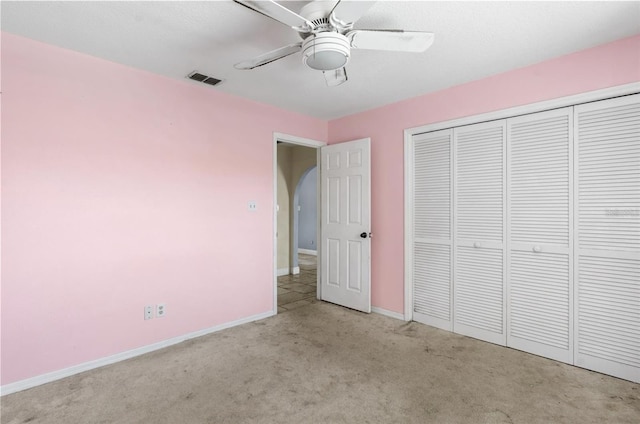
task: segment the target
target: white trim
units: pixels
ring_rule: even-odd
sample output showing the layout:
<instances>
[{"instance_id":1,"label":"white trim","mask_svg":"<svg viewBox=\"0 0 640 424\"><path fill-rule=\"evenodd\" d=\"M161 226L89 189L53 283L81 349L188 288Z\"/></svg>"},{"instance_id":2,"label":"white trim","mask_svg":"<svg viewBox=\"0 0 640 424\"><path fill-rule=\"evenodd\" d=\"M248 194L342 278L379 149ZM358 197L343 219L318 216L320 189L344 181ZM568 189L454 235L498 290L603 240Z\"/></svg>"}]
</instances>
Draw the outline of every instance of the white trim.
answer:
<instances>
[{"instance_id":1,"label":"white trim","mask_svg":"<svg viewBox=\"0 0 640 424\"><path fill-rule=\"evenodd\" d=\"M328 144L325 142L304 138L286 134L282 133L274 132L273 137L274 141L277 145L277 141L279 141L292 144L301 145L314 148L320 148Z\"/></svg>"},{"instance_id":2,"label":"white trim","mask_svg":"<svg viewBox=\"0 0 640 424\"><path fill-rule=\"evenodd\" d=\"M415 127L405 130L405 134L415 135L421 133L473 124L481 122L508 118L538 112L596 101L614 97L632 94L640 91L640 81L628 84L582 93L575 95L529 104L472 116Z\"/></svg>"},{"instance_id":3,"label":"white trim","mask_svg":"<svg viewBox=\"0 0 640 424\"><path fill-rule=\"evenodd\" d=\"M320 160L321 162L320 148L328 144L325 142L300 137L282 133L274 132L273 135L273 218L273 268L274 272L273 279L273 313L276 314L278 309L277 302L277 277L283 275L288 275L289 269L284 274L280 274L280 271L277 267L277 253L278 249L277 242L277 150L277 145L278 141L293 144L301 145L317 149L317 156L316 165L320 170ZM321 210L319 200L317 204L318 210L318 235L319 233ZM320 270L319 269L317 275L318 297L320 299ZM318 188L317 193L319 199L320 193Z\"/></svg>"},{"instance_id":4,"label":"white trim","mask_svg":"<svg viewBox=\"0 0 640 424\"><path fill-rule=\"evenodd\" d=\"M279 268L276 273L277 277L288 275L291 273L289 268ZM277 293L276 296L277 298Z\"/></svg>"},{"instance_id":5,"label":"white trim","mask_svg":"<svg viewBox=\"0 0 640 424\"><path fill-rule=\"evenodd\" d=\"M317 256L317 250L304 249L300 248L298 249L298 253L300 253L310 255Z\"/></svg>"},{"instance_id":6,"label":"white trim","mask_svg":"<svg viewBox=\"0 0 640 424\"><path fill-rule=\"evenodd\" d=\"M279 209L277 191L277 181L278 176L277 172L278 156L277 143L278 139L275 133L274 135L273 142L273 155L272 159L273 165L273 213L273 269L273 278L274 282L273 287L273 298L272 309L274 313L277 313L278 308L277 301L278 290L277 283L278 272L277 265L278 251L277 232L278 228L277 221L277 214Z\"/></svg>"},{"instance_id":7,"label":"white trim","mask_svg":"<svg viewBox=\"0 0 640 424\"><path fill-rule=\"evenodd\" d=\"M372 306L371 308L371 312L374 313L382 315L388 317L404 321L406 321L405 316L402 314L397 312L391 311L381 308Z\"/></svg>"},{"instance_id":8,"label":"white trim","mask_svg":"<svg viewBox=\"0 0 640 424\"><path fill-rule=\"evenodd\" d=\"M274 311L270 311L259 314L189 333L166 340L123 352L113 355L73 366L12 383L0 387L0 395L3 396L14 393L74 375L83 372L98 368L142 355L177 344L187 340L203 336L229 328L270 317L274 315Z\"/></svg>"},{"instance_id":9,"label":"white trim","mask_svg":"<svg viewBox=\"0 0 640 424\"><path fill-rule=\"evenodd\" d=\"M413 147L413 136L422 133L429 132L482 122L501 119L553 109L577 105L640 92L640 81L628 84L591 91L574 95L530 104L477 115L410 128L404 130L404 166L405 170L404 181L405 185L404 190L404 264L405 268L404 291L405 298L404 305L404 318L408 321L413 320L413 258L411 254L414 242L413 233L413 174L414 168L412 151Z\"/></svg>"},{"instance_id":10,"label":"white trim","mask_svg":"<svg viewBox=\"0 0 640 424\"><path fill-rule=\"evenodd\" d=\"M413 184L414 162L412 135L409 130L404 130L404 199L404 265L405 269L404 290L404 318L407 322L413 320L413 246L414 242L413 231L413 216L414 204L413 193L414 189Z\"/></svg>"},{"instance_id":11,"label":"white trim","mask_svg":"<svg viewBox=\"0 0 640 424\"><path fill-rule=\"evenodd\" d=\"M300 274L300 267L292 267L290 272L293 276L294 275Z\"/></svg>"},{"instance_id":12,"label":"white trim","mask_svg":"<svg viewBox=\"0 0 640 424\"><path fill-rule=\"evenodd\" d=\"M322 272L321 265L323 244L321 239L322 229L322 206L321 202L322 180L322 165L321 167L322 159L322 147L317 147L316 167L317 171L316 186L316 194L317 214L316 237L316 247L317 251L316 268L317 271L316 284L317 289L316 294L316 299L322 299L322 286L321 282Z\"/></svg>"}]
</instances>

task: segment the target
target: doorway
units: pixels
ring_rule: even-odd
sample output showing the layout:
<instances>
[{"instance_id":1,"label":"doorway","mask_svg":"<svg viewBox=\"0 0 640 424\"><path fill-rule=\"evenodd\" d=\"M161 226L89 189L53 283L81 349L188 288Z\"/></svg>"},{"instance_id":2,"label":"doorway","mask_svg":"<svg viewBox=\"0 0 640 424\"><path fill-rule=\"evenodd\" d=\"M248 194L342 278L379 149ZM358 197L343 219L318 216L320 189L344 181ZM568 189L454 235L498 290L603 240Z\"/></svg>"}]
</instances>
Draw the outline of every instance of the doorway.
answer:
<instances>
[{"instance_id":1,"label":"doorway","mask_svg":"<svg viewBox=\"0 0 640 424\"><path fill-rule=\"evenodd\" d=\"M291 270L287 275L278 275L278 312L283 312L305 306L315 302L317 295L317 169L315 163L303 172L296 182L297 174L296 169L300 169L300 165L307 166L311 162L307 157L315 154L315 150L307 147L299 146L294 146L290 161L297 159L297 163L292 163L290 185L294 190L289 217L289 227L291 231L290 243L291 253ZM278 206L281 206L281 197L279 192ZM283 170L279 163L279 173ZM281 144L278 149L286 148ZM283 191L280 185L277 190ZM280 178L277 183L283 183ZM279 221L285 221L279 216Z\"/></svg>"},{"instance_id":2,"label":"doorway","mask_svg":"<svg viewBox=\"0 0 640 424\"><path fill-rule=\"evenodd\" d=\"M281 313L310 304L320 298L319 275L317 270L318 256L319 210L317 168L319 161L319 149L326 143L282 134L274 134L274 275L274 313ZM302 244L302 252L298 251Z\"/></svg>"}]
</instances>

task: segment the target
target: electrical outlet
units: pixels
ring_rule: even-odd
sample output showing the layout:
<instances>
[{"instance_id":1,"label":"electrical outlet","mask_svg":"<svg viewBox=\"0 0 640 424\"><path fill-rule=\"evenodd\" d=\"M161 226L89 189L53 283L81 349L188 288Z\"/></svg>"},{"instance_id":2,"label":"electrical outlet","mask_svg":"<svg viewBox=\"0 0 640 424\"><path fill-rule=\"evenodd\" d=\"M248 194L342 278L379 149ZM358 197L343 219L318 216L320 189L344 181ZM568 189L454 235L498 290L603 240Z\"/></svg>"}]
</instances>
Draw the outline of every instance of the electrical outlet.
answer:
<instances>
[{"instance_id":1,"label":"electrical outlet","mask_svg":"<svg viewBox=\"0 0 640 424\"><path fill-rule=\"evenodd\" d=\"M248 210L251 211L256 211L257 209L257 203L254 201L249 201L248 204Z\"/></svg>"},{"instance_id":2,"label":"electrical outlet","mask_svg":"<svg viewBox=\"0 0 640 424\"><path fill-rule=\"evenodd\" d=\"M156 308L156 315L158 318L163 317L166 315L166 305L164 304L158 304Z\"/></svg>"},{"instance_id":3,"label":"electrical outlet","mask_svg":"<svg viewBox=\"0 0 640 424\"><path fill-rule=\"evenodd\" d=\"M154 306L152 305L146 305L144 309L144 319L146 320L151 319L153 318L153 314Z\"/></svg>"}]
</instances>

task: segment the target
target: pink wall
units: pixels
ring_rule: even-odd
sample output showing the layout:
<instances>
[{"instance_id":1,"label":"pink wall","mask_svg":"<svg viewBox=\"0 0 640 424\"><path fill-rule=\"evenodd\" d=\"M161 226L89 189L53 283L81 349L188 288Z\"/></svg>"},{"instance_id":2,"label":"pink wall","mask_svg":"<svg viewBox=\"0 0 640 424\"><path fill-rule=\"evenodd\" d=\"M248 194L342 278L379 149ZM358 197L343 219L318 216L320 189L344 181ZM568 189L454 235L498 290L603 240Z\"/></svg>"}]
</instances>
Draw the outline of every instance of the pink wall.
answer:
<instances>
[{"instance_id":1,"label":"pink wall","mask_svg":"<svg viewBox=\"0 0 640 424\"><path fill-rule=\"evenodd\" d=\"M273 304L273 238L272 133L276 131L320 140L327 139L327 122L224 94L210 88L158 76L2 32L2 381L3 385L231 321L270 311ZM143 321L143 306L166 302L167 317ZM247 201L257 200L258 212L247 212Z\"/></svg>"},{"instance_id":2,"label":"pink wall","mask_svg":"<svg viewBox=\"0 0 640 424\"><path fill-rule=\"evenodd\" d=\"M640 35L527 67L411 99L329 122L329 144L366 137L372 137L372 231L375 235L372 241L372 305L399 313L403 313L404 283L404 240L403 236L404 200L403 131L409 128L488 112L614 86L640 81Z\"/></svg>"},{"instance_id":3,"label":"pink wall","mask_svg":"<svg viewBox=\"0 0 640 424\"><path fill-rule=\"evenodd\" d=\"M223 94L216 90L157 76L2 32L2 385L271 310L273 298L272 265L272 135L274 131L333 142L372 137L373 185L373 228L372 305L397 312L403 312L403 129L640 80L640 36L326 123L326 122ZM167 303L168 317L142 321L144 304ZM257 200L258 212L248 213L247 201Z\"/></svg>"}]
</instances>

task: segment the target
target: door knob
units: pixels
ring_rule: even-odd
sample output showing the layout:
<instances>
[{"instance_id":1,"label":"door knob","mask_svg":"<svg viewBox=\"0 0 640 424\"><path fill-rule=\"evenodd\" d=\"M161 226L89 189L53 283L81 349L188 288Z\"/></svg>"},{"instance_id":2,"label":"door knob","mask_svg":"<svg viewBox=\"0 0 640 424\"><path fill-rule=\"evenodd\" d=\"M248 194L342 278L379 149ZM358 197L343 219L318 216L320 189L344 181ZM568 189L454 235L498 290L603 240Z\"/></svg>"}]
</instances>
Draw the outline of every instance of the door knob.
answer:
<instances>
[{"instance_id":1,"label":"door knob","mask_svg":"<svg viewBox=\"0 0 640 424\"><path fill-rule=\"evenodd\" d=\"M366 239L368 235L367 234L366 232L362 232L360 235L361 238L365 238Z\"/></svg>"}]
</instances>

